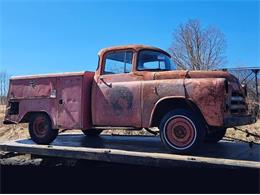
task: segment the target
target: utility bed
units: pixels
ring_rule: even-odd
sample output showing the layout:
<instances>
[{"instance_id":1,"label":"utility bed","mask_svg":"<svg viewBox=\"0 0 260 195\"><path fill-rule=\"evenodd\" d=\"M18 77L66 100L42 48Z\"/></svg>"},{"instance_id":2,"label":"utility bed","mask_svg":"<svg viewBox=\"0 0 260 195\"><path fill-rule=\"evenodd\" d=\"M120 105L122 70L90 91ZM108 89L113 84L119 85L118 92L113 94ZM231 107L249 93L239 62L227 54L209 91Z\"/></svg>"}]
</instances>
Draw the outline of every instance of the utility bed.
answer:
<instances>
[{"instance_id":1,"label":"utility bed","mask_svg":"<svg viewBox=\"0 0 260 195\"><path fill-rule=\"evenodd\" d=\"M6 117L4 123L5 124L24 122L28 122L31 114L41 112L48 113L52 121L52 125L53 129L60 129L64 128L69 129L85 129L91 127L91 90L94 72L76 72L72 73L63 73L42 75L22 76L12 77L10 80L10 87L8 96L9 98L9 113Z\"/></svg>"}]
</instances>

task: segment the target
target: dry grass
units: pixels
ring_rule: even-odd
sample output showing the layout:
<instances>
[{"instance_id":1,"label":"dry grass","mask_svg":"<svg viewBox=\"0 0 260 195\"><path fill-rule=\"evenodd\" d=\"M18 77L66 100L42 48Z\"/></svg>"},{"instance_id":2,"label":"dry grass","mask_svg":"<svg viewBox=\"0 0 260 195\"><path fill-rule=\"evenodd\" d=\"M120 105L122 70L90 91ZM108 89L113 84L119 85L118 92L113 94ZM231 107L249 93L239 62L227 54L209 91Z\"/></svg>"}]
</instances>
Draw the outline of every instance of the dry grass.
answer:
<instances>
[{"instance_id":1,"label":"dry grass","mask_svg":"<svg viewBox=\"0 0 260 195\"><path fill-rule=\"evenodd\" d=\"M260 144L260 120L257 120L257 122L253 124L249 125L242 126L238 128L245 130L249 130L247 131L253 134L258 135L258 137L252 136L247 136L247 133L242 132L237 130L232 129L234 128L229 128L227 131L226 135L224 136L229 137L236 139L239 139L244 141L258 143Z\"/></svg>"},{"instance_id":2,"label":"dry grass","mask_svg":"<svg viewBox=\"0 0 260 195\"><path fill-rule=\"evenodd\" d=\"M0 106L0 142L2 141L19 139L23 138L27 138L29 137L28 130L28 126L27 124L7 125L3 125L3 120L4 116L5 106L1 105ZM252 141L256 143L260 143L260 139L256 137L251 136L247 137L245 133L238 131L234 130L233 128L229 128L226 134L227 137L229 137L242 140L251 142ZM114 130L107 130L103 132L103 134L124 135L152 135L145 130L137 131L115 130ZM249 130L249 132L256 134L260 136L260 120L258 120L257 123L240 127L241 129L245 129ZM81 132L79 131L66 131L75 133L76 132Z\"/></svg>"},{"instance_id":3,"label":"dry grass","mask_svg":"<svg viewBox=\"0 0 260 195\"><path fill-rule=\"evenodd\" d=\"M21 124L13 125L15 124L9 125L3 125L4 114L5 110L5 105L0 105L0 141L12 140L24 138L29 138L28 127L28 125L26 124Z\"/></svg>"}]
</instances>

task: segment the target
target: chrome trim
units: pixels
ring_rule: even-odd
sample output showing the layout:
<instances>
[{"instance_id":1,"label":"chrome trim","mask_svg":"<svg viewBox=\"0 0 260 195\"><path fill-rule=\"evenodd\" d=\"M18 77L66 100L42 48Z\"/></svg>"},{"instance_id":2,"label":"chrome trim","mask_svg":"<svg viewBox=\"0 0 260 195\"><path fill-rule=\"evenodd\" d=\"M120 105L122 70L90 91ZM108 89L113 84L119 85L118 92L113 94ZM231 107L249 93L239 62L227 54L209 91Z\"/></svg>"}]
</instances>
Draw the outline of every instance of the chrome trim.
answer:
<instances>
[{"instance_id":1,"label":"chrome trim","mask_svg":"<svg viewBox=\"0 0 260 195\"><path fill-rule=\"evenodd\" d=\"M239 105L230 105L230 109L232 110L239 109L246 109L246 106L241 104L237 104Z\"/></svg>"},{"instance_id":2,"label":"chrome trim","mask_svg":"<svg viewBox=\"0 0 260 195\"><path fill-rule=\"evenodd\" d=\"M243 97L239 96L232 96L231 99L231 101L244 101L245 99Z\"/></svg>"}]
</instances>

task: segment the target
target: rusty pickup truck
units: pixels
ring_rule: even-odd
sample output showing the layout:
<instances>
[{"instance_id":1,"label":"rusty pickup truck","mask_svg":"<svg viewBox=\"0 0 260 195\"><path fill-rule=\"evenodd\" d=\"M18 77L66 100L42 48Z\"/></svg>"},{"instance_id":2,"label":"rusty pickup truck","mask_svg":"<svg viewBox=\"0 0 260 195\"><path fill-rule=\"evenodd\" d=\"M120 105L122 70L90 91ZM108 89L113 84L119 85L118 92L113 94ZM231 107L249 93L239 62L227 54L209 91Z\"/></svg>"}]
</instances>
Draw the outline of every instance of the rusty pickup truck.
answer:
<instances>
[{"instance_id":1,"label":"rusty pickup truck","mask_svg":"<svg viewBox=\"0 0 260 195\"><path fill-rule=\"evenodd\" d=\"M155 47L140 45L127 45L102 49L98 54L99 58L97 70L93 72L81 72L11 77L8 95L8 102L4 124L23 123L29 123L29 132L33 141L39 144L50 144L58 134L59 129L81 129L86 136L98 136L104 129L120 129L137 130L145 128L158 127L160 132L160 137L165 146L175 153L190 153L205 141L212 142L217 142L222 139L228 127L250 124L255 122L255 117L249 114L246 101L246 87L241 86L237 78L225 71L200 71L176 70L171 62L171 56L165 51Z\"/></svg>"}]
</instances>

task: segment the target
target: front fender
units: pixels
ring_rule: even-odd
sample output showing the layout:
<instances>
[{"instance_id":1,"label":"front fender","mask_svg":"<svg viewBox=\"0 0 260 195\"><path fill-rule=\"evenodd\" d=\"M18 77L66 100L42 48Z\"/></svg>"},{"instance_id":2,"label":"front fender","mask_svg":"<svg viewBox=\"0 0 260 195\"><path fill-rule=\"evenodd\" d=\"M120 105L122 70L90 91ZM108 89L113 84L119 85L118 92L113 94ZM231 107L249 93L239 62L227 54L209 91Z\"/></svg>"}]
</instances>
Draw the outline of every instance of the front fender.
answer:
<instances>
[{"instance_id":1,"label":"front fender","mask_svg":"<svg viewBox=\"0 0 260 195\"><path fill-rule=\"evenodd\" d=\"M150 127L152 124L153 115L155 110L159 103L165 100L170 98L175 99L180 98L185 100L186 99L192 102L199 109L207 124L211 126L223 126L223 120L225 104L225 98L226 94L225 91L224 78L201 78L191 79L188 78L184 79L178 79L156 80L152 82L143 82L143 113L142 117L143 121L143 127Z\"/></svg>"},{"instance_id":2,"label":"front fender","mask_svg":"<svg viewBox=\"0 0 260 195\"><path fill-rule=\"evenodd\" d=\"M214 79L193 79L187 80L185 84L187 93L188 95L198 107L201 111L205 119L210 126L223 126L224 120L225 98L226 98L225 83L225 79L223 78L216 78Z\"/></svg>"}]
</instances>

